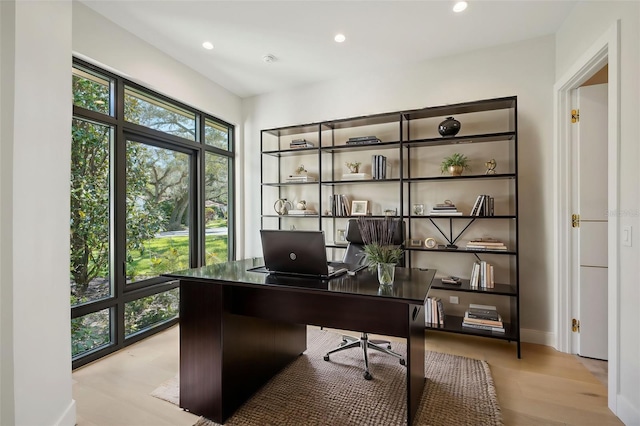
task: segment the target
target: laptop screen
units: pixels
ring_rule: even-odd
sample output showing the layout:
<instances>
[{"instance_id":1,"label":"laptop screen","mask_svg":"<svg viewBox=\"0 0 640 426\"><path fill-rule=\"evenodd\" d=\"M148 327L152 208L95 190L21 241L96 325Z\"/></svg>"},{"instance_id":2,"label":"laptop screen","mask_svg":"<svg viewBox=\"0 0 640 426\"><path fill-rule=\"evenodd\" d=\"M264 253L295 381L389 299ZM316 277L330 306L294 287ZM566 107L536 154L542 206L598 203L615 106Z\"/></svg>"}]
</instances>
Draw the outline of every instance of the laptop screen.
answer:
<instances>
[{"instance_id":1,"label":"laptop screen","mask_svg":"<svg viewBox=\"0 0 640 426\"><path fill-rule=\"evenodd\" d=\"M324 231L282 230L260 230L265 266L270 272L323 277L329 276L324 235Z\"/></svg>"}]
</instances>

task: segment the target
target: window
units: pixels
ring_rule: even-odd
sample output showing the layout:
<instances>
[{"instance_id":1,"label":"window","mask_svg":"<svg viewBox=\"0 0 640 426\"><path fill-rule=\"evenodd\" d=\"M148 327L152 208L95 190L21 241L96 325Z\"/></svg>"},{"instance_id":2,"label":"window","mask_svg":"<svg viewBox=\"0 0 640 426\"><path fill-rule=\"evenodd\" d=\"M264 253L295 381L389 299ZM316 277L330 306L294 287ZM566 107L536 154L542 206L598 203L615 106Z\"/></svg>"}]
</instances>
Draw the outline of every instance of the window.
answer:
<instances>
[{"instance_id":1,"label":"window","mask_svg":"<svg viewBox=\"0 0 640 426\"><path fill-rule=\"evenodd\" d=\"M72 350L74 369L177 323L179 302L178 282L162 276L164 273L233 259L233 171L234 167L233 126L75 58L72 71L74 110L71 144L72 148L70 234L71 259L70 278ZM120 118L116 111L125 111Z\"/></svg>"},{"instance_id":2,"label":"window","mask_svg":"<svg viewBox=\"0 0 640 426\"><path fill-rule=\"evenodd\" d=\"M71 198L70 222L71 226L70 245L71 263L70 267L71 293L71 302L72 306L106 298L112 295L112 288L110 274L110 164L111 156L110 147L113 135L113 127L75 118L72 122L72 150L70 194Z\"/></svg>"},{"instance_id":3,"label":"window","mask_svg":"<svg viewBox=\"0 0 640 426\"><path fill-rule=\"evenodd\" d=\"M190 156L184 153L126 140L126 268L127 282L134 282L158 276L163 273L190 268L190 190Z\"/></svg>"},{"instance_id":4,"label":"window","mask_svg":"<svg viewBox=\"0 0 640 426\"><path fill-rule=\"evenodd\" d=\"M164 102L129 87L125 87L125 120L129 122L138 124L169 134L181 137L190 140L196 140L196 114L178 107L167 102Z\"/></svg>"},{"instance_id":5,"label":"window","mask_svg":"<svg viewBox=\"0 0 640 426\"><path fill-rule=\"evenodd\" d=\"M208 265L224 261L229 258L228 252L229 248L228 244L229 212L228 196L229 184L228 180L231 168L231 160L227 157L208 152L205 153L205 200L204 204L205 232L205 264Z\"/></svg>"}]
</instances>

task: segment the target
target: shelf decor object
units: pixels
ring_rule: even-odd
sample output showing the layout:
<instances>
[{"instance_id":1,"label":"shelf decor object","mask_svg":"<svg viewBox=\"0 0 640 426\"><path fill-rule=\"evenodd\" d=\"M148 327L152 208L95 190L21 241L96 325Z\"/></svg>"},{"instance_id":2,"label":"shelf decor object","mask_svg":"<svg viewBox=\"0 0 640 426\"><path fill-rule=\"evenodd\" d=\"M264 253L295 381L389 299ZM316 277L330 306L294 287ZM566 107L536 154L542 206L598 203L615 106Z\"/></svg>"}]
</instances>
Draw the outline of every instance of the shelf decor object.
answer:
<instances>
[{"instance_id":1,"label":"shelf decor object","mask_svg":"<svg viewBox=\"0 0 640 426\"><path fill-rule=\"evenodd\" d=\"M361 162L347 162L345 163L350 172L348 173L358 174L359 172L359 168L361 164Z\"/></svg>"},{"instance_id":2,"label":"shelf decor object","mask_svg":"<svg viewBox=\"0 0 640 426\"><path fill-rule=\"evenodd\" d=\"M497 166L496 160L495 159L491 159L485 163L486 169L485 175L491 175L496 174L496 171L495 170Z\"/></svg>"},{"instance_id":3,"label":"shelf decor object","mask_svg":"<svg viewBox=\"0 0 640 426\"><path fill-rule=\"evenodd\" d=\"M448 117L439 124L438 131L440 135L444 137L455 136L460 131L461 127L461 123L457 120L452 117Z\"/></svg>"},{"instance_id":4,"label":"shelf decor object","mask_svg":"<svg viewBox=\"0 0 640 426\"><path fill-rule=\"evenodd\" d=\"M407 232L402 263L411 268L433 267L446 278L434 280L430 299L438 303L428 309L435 315L427 319L426 328L432 331L472 335L516 343L518 359L521 355L520 322L518 179L518 112L516 96L510 96L338 119L261 130L260 139L260 217L262 229L318 229L333 237L327 245L334 259L340 258L346 247L341 235L349 218L404 221ZM501 317L499 330L473 326L461 306L449 305L447 295L463 294L469 303L481 303L497 307ZM367 164L350 173L344 168L349 163L359 163L358 159L366 159ZM307 210L293 209L289 200L307 200ZM460 165L464 174L449 176L449 166ZM290 173L302 164L312 173ZM471 170L469 156L477 160L479 171ZM446 279L447 275L461 278L453 283ZM465 122L465 133L461 135L461 122ZM441 200L443 196L453 199L455 203Z\"/></svg>"},{"instance_id":5,"label":"shelf decor object","mask_svg":"<svg viewBox=\"0 0 640 426\"><path fill-rule=\"evenodd\" d=\"M293 207L291 203L286 198L282 198L275 201L274 205L274 209L278 215L286 215Z\"/></svg>"},{"instance_id":6,"label":"shelf decor object","mask_svg":"<svg viewBox=\"0 0 640 426\"><path fill-rule=\"evenodd\" d=\"M470 170L469 160L465 154L455 153L450 156L444 158L441 164L441 170L442 174L449 172L453 176L461 176L464 170Z\"/></svg>"},{"instance_id":7,"label":"shelf decor object","mask_svg":"<svg viewBox=\"0 0 640 426\"><path fill-rule=\"evenodd\" d=\"M363 216L367 215L368 211L368 201L353 200L352 202L351 209L351 215L354 216Z\"/></svg>"}]
</instances>

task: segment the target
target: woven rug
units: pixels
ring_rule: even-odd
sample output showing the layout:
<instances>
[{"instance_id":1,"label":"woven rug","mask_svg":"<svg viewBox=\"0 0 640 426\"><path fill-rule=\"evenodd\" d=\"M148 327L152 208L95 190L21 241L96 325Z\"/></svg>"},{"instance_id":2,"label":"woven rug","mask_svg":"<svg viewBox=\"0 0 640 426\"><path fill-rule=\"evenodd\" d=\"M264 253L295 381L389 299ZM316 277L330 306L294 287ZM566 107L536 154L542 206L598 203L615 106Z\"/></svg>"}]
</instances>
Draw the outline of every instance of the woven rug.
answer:
<instances>
[{"instance_id":1,"label":"woven rug","mask_svg":"<svg viewBox=\"0 0 640 426\"><path fill-rule=\"evenodd\" d=\"M356 348L331 355L330 363L323 360L324 353L340 344L341 336L329 331L308 328L308 350L271 380L229 418L224 425L233 426L367 425L406 425L406 371L396 358L370 351L370 370L374 380L364 381L362 353ZM426 382L415 424L437 426L486 425L503 425L502 418L489 367L487 362L458 356L427 351L425 363ZM178 404L179 400L179 380L177 375L152 392L153 396ZM406 344L393 342L393 350L406 355ZM195 426L216 426L219 424L201 417Z\"/></svg>"}]
</instances>

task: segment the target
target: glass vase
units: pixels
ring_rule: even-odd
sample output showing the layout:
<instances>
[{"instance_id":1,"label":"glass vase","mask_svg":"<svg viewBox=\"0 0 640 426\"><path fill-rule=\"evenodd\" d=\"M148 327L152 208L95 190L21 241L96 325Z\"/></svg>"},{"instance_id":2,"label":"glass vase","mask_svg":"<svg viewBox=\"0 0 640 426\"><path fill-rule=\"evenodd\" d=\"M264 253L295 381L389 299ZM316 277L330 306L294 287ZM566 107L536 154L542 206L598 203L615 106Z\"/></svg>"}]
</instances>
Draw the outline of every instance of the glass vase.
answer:
<instances>
[{"instance_id":1,"label":"glass vase","mask_svg":"<svg viewBox=\"0 0 640 426\"><path fill-rule=\"evenodd\" d=\"M378 278L380 285L392 285L394 281L395 271L395 263L378 263L377 267L378 271Z\"/></svg>"}]
</instances>

